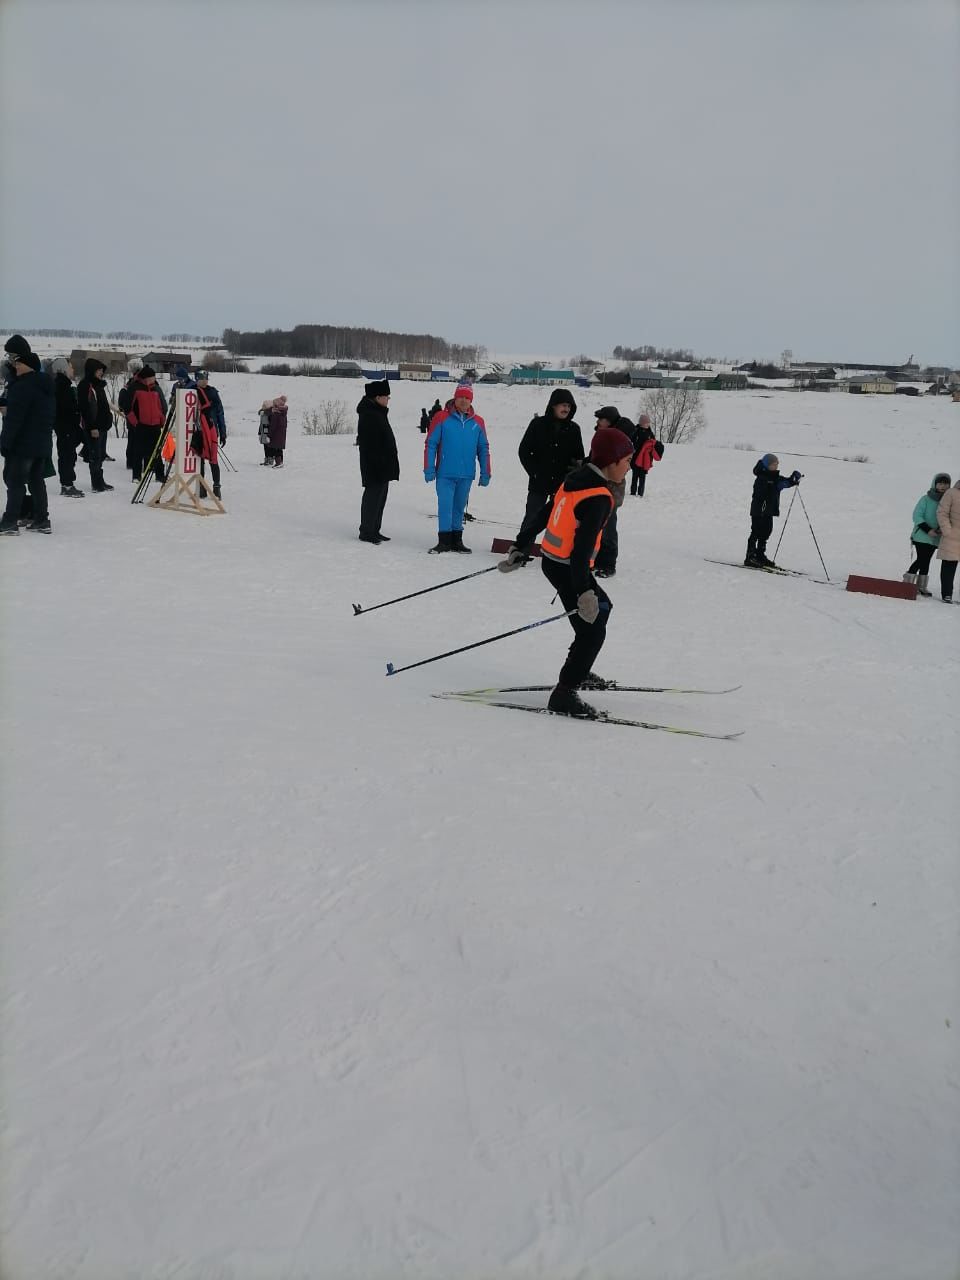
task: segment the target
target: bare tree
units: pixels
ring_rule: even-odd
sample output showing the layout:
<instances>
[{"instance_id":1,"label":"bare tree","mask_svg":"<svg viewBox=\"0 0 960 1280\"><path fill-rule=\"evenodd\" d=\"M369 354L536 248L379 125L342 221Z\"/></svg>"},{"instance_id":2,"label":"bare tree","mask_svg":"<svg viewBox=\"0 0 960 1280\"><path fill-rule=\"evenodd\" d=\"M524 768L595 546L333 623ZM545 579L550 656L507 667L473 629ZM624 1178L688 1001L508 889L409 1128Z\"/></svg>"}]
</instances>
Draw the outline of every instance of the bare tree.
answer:
<instances>
[{"instance_id":1,"label":"bare tree","mask_svg":"<svg viewBox=\"0 0 960 1280\"><path fill-rule=\"evenodd\" d=\"M648 414L651 421L651 427L659 439L666 443L678 442L691 440L706 427L706 418L700 390L683 384L673 387L658 388L647 391L641 399L641 412Z\"/></svg>"}]
</instances>

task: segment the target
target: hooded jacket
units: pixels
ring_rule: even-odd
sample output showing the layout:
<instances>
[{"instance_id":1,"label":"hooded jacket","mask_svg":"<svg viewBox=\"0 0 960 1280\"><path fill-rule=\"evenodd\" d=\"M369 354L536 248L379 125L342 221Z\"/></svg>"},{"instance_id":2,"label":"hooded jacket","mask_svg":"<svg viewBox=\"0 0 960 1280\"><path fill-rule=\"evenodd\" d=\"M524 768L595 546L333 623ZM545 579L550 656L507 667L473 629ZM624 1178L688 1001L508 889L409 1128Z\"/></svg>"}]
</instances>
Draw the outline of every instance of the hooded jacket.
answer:
<instances>
[{"instance_id":1,"label":"hooded jacket","mask_svg":"<svg viewBox=\"0 0 960 1280\"><path fill-rule=\"evenodd\" d=\"M34 458L50 457L52 453L52 440L56 406L53 384L46 373L33 371L17 376L9 386L7 396L7 409L0 432L0 453L5 457Z\"/></svg>"},{"instance_id":2,"label":"hooded jacket","mask_svg":"<svg viewBox=\"0 0 960 1280\"><path fill-rule=\"evenodd\" d=\"M378 404L375 398L365 395L357 405L359 458L362 483L364 487L378 485L399 479L400 472L396 439L388 417L388 409Z\"/></svg>"},{"instance_id":3,"label":"hooded jacket","mask_svg":"<svg viewBox=\"0 0 960 1280\"><path fill-rule=\"evenodd\" d=\"M763 459L759 459L753 470L755 479L750 510L751 519L755 520L764 517L778 517L780 513L779 496L782 489L793 486L799 482L792 477L782 476L779 471L770 470L764 466Z\"/></svg>"},{"instance_id":4,"label":"hooded jacket","mask_svg":"<svg viewBox=\"0 0 960 1280\"><path fill-rule=\"evenodd\" d=\"M86 360L84 368L84 377L77 386L77 402L82 424L87 430L96 429L105 435L113 426L113 417L110 409L106 386L103 380L96 377L97 370L107 368L101 361L91 357Z\"/></svg>"},{"instance_id":5,"label":"hooded jacket","mask_svg":"<svg viewBox=\"0 0 960 1280\"><path fill-rule=\"evenodd\" d=\"M78 444L81 438L79 414L76 391L71 381L64 372L56 371L53 381L55 398L55 430L60 441L72 445Z\"/></svg>"},{"instance_id":6,"label":"hooded jacket","mask_svg":"<svg viewBox=\"0 0 960 1280\"><path fill-rule=\"evenodd\" d=\"M913 511L913 530L911 534L911 542L935 546L939 545L941 536L938 520L938 510L942 495L936 492L936 475L928 491L917 501Z\"/></svg>"},{"instance_id":7,"label":"hooded jacket","mask_svg":"<svg viewBox=\"0 0 960 1280\"><path fill-rule=\"evenodd\" d=\"M938 559L952 561L960 561L960 480L954 486L945 493L938 506L937 515L941 536L938 552Z\"/></svg>"},{"instance_id":8,"label":"hooded jacket","mask_svg":"<svg viewBox=\"0 0 960 1280\"><path fill-rule=\"evenodd\" d=\"M572 469L582 464L585 454L580 427L575 420L577 405L571 393L562 387L552 392L544 415L534 417L529 424L519 445L518 456L529 478L528 491L552 496ZM560 402L571 405L571 415L566 419L557 418L552 411Z\"/></svg>"}]
</instances>

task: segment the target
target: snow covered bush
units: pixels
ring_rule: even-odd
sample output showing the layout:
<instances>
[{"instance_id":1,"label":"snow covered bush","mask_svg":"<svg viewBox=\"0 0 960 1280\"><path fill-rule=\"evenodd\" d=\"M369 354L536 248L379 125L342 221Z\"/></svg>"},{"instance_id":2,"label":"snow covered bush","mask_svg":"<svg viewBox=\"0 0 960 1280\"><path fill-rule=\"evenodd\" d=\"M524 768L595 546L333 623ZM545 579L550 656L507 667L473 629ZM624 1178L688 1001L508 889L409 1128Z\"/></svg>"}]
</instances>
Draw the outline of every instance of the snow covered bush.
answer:
<instances>
[{"instance_id":1,"label":"snow covered bush","mask_svg":"<svg viewBox=\"0 0 960 1280\"><path fill-rule=\"evenodd\" d=\"M348 407L345 401L338 400L324 400L318 407L304 411L303 432L307 436L349 434L354 430L348 419Z\"/></svg>"},{"instance_id":2,"label":"snow covered bush","mask_svg":"<svg viewBox=\"0 0 960 1280\"><path fill-rule=\"evenodd\" d=\"M658 388L647 391L642 398L640 411L649 415L652 429L657 438L667 443L691 440L706 427L706 418L700 390L681 384L675 387Z\"/></svg>"}]
</instances>

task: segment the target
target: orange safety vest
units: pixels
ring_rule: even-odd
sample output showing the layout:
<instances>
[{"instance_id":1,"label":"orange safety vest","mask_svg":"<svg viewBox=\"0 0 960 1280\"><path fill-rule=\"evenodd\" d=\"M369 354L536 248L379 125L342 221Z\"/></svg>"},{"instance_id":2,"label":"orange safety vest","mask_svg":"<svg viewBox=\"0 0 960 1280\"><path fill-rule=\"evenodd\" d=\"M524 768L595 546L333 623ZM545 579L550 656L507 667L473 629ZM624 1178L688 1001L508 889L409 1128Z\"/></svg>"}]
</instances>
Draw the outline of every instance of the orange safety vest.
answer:
<instances>
[{"instance_id":1,"label":"orange safety vest","mask_svg":"<svg viewBox=\"0 0 960 1280\"><path fill-rule=\"evenodd\" d=\"M589 498L602 495L609 500L612 509L614 505L614 499L609 487L601 486L569 492L562 485L555 498L550 517L541 541L541 553L553 560L568 564L573 550L575 535L579 522L576 516L576 509L580 502ZM590 564L592 568L601 543L602 527L591 554Z\"/></svg>"}]
</instances>

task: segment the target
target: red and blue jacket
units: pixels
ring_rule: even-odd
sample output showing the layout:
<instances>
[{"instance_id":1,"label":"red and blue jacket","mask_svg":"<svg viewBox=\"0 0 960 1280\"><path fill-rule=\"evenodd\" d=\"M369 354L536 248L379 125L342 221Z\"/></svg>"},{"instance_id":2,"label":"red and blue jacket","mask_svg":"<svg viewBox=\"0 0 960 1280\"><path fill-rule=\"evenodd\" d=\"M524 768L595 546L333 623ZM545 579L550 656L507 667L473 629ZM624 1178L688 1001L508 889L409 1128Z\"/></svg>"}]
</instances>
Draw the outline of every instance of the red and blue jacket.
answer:
<instances>
[{"instance_id":1,"label":"red and blue jacket","mask_svg":"<svg viewBox=\"0 0 960 1280\"><path fill-rule=\"evenodd\" d=\"M479 460L481 480L489 481L491 474L490 450L484 420L471 411L464 415L449 407L434 417L425 441L424 456L424 473L428 480L438 477L446 479L475 479L476 465Z\"/></svg>"}]
</instances>

